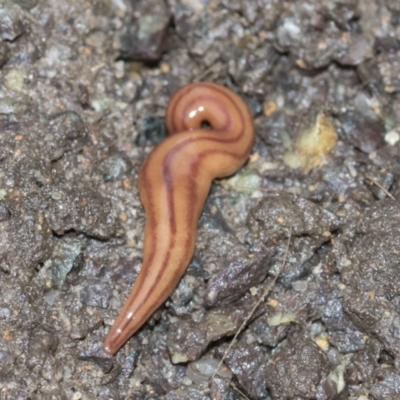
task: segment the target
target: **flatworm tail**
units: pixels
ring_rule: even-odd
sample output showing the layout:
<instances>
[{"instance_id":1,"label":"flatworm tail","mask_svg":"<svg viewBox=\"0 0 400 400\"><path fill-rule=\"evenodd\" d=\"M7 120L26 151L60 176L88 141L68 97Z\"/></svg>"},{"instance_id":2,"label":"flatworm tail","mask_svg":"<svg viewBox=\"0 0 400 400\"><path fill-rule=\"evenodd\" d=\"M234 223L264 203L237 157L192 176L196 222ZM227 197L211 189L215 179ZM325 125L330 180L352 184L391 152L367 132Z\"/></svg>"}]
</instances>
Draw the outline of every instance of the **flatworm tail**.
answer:
<instances>
[{"instance_id":1,"label":"flatworm tail","mask_svg":"<svg viewBox=\"0 0 400 400\"><path fill-rule=\"evenodd\" d=\"M143 263L128 299L107 336L104 343L104 349L112 355L141 327L157 308L161 306L174 290L185 271L194 253L197 223L201 213L213 179L233 174L244 164L248 157L254 141L254 128L251 112L243 100L225 87L213 83L201 82L182 87L171 99L166 114L166 120L169 136L153 150L143 165L139 175L139 192L146 214Z\"/></svg>"}]
</instances>

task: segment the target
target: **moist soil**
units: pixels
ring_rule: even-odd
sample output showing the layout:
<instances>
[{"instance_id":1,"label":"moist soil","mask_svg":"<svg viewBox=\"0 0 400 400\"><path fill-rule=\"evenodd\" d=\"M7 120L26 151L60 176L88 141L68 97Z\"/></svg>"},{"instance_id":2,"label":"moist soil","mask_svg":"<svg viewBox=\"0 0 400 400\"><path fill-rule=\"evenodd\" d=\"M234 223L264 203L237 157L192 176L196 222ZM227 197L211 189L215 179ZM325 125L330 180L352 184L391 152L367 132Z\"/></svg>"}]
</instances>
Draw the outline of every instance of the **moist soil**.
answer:
<instances>
[{"instance_id":1,"label":"moist soil","mask_svg":"<svg viewBox=\"0 0 400 400\"><path fill-rule=\"evenodd\" d=\"M374 400L400 399L400 73L400 2L394 0L165 0L0 0L0 399L60 400L113 399L219 400L250 399L329 399ZM197 250L187 271L171 297L114 357L103 352L102 342L122 306L141 267L145 216L138 196L137 177L141 165L154 146L166 136L164 117L169 97L183 85L204 79L230 87L247 101L254 116L257 138L248 163L234 176L214 183L198 226ZM331 135L329 148L310 149L329 131ZM298 139L313 131L316 137L301 148ZM231 347L231 339L245 321L245 326ZM223 356L223 365L211 380Z\"/></svg>"}]
</instances>

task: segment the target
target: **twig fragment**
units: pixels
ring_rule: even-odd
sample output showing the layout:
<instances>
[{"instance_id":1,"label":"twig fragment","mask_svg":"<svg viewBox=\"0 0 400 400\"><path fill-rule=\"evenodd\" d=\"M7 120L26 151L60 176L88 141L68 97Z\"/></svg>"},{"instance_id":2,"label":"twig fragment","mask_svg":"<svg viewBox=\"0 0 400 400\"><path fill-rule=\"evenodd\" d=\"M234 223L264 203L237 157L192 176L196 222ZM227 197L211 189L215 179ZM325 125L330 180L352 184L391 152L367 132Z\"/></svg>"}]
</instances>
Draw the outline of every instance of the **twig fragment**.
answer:
<instances>
[{"instance_id":1,"label":"twig fragment","mask_svg":"<svg viewBox=\"0 0 400 400\"><path fill-rule=\"evenodd\" d=\"M366 176L366 180L367 179L377 186L380 189L390 198L393 200L395 200L394 196L382 185L377 181L371 177L370 176Z\"/></svg>"}]
</instances>

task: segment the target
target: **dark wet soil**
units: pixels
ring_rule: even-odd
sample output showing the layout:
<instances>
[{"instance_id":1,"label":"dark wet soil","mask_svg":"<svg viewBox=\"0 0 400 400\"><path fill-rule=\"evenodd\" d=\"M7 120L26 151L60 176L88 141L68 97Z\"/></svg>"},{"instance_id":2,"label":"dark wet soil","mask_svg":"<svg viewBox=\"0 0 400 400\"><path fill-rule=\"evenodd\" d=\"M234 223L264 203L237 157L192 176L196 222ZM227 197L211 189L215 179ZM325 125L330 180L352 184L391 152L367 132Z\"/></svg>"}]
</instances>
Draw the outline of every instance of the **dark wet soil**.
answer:
<instances>
[{"instance_id":1,"label":"dark wet soil","mask_svg":"<svg viewBox=\"0 0 400 400\"><path fill-rule=\"evenodd\" d=\"M400 69L400 4L398 0L140 0L0 0L0 400L161 399L171 400L242 399L329 399L374 400L400 399ZM164 115L169 97L178 87L197 80L210 80L227 86L246 99L255 117L257 139L249 163L232 178L214 183L199 224L196 254L187 272L168 301L114 358L103 353L102 341L118 313L141 266L145 216L138 196L137 173L148 152L165 136ZM288 153L297 149L296 139L315 128L317 115L326 115L338 138L335 147L296 170L285 161ZM291 239L286 265L270 294L261 303L228 353L228 344L282 266L289 235ZM225 352L225 362L213 381L209 382Z\"/></svg>"}]
</instances>

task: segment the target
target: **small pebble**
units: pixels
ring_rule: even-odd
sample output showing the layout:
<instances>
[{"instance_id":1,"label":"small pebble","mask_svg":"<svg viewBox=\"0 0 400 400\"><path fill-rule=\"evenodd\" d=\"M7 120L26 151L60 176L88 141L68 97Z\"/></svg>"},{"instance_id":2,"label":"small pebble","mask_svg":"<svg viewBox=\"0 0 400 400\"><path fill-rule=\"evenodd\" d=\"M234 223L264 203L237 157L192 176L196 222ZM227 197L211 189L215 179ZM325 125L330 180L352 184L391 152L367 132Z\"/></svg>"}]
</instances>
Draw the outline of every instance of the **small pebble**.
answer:
<instances>
[{"instance_id":1,"label":"small pebble","mask_svg":"<svg viewBox=\"0 0 400 400\"><path fill-rule=\"evenodd\" d=\"M308 282L306 281L294 281L292 285L293 289L298 292L303 292L303 293L307 291L308 286Z\"/></svg>"},{"instance_id":2,"label":"small pebble","mask_svg":"<svg viewBox=\"0 0 400 400\"><path fill-rule=\"evenodd\" d=\"M60 192L54 192L52 195L52 199L55 200L60 200L62 197L62 193Z\"/></svg>"},{"instance_id":3,"label":"small pebble","mask_svg":"<svg viewBox=\"0 0 400 400\"><path fill-rule=\"evenodd\" d=\"M160 71L163 73L169 73L170 71L170 66L166 63L161 63L160 66Z\"/></svg>"},{"instance_id":4,"label":"small pebble","mask_svg":"<svg viewBox=\"0 0 400 400\"><path fill-rule=\"evenodd\" d=\"M77 392L73 394L72 399L73 400L80 400L82 398L82 394L79 392Z\"/></svg>"},{"instance_id":5,"label":"small pebble","mask_svg":"<svg viewBox=\"0 0 400 400\"><path fill-rule=\"evenodd\" d=\"M124 68L124 64L125 64L123 60L119 60L114 63L115 75L116 78L119 79L123 78L125 73Z\"/></svg>"},{"instance_id":6,"label":"small pebble","mask_svg":"<svg viewBox=\"0 0 400 400\"><path fill-rule=\"evenodd\" d=\"M324 351L328 351L330 346L329 343L328 338L325 336L327 335L321 335L314 340L317 345L320 349Z\"/></svg>"},{"instance_id":7,"label":"small pebble","mask_svg":"<svg viewBox=\"0 0 400 400\"><path fill-rule=\"evenodd\" d=\"M275 102L271 101L267 101L264 105L263 111L264 115L268 117L275 113L276 112L278 107L277 106Z\"/></svg>"},{"instance_id":8,"label":"small pebble","mask_svg":"<svg viewBox=\"0 0 400 400\"><path fill-rule=\"evenodd\" d=\"M5 83L8 89L14 90L16 91L20 91L23 89L24 83L24 77L22 73L16 69L13 69L9 71L5 77Z\"/></svg>"},{"instance_id":9,"label":"small pebble","mask_svg":"<svg viewBox=\"0 0 400 400\"><path fill-rule=\"evenodd\" d=\"M400 138L400 134L396 131L393 130L386 133L384 138L386 143L387 143L392 146L393 146L399 142Z\"/></svg>"}]
</instances>

